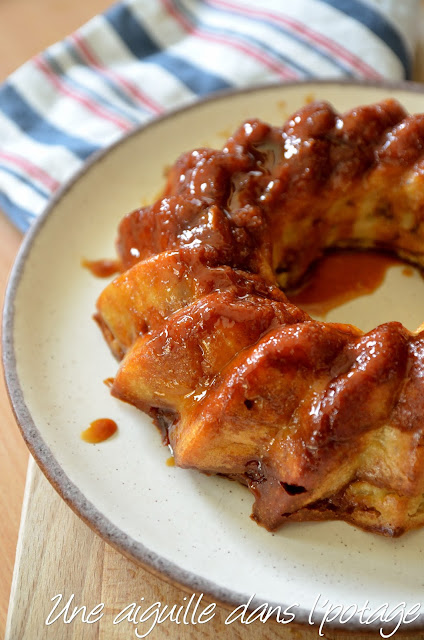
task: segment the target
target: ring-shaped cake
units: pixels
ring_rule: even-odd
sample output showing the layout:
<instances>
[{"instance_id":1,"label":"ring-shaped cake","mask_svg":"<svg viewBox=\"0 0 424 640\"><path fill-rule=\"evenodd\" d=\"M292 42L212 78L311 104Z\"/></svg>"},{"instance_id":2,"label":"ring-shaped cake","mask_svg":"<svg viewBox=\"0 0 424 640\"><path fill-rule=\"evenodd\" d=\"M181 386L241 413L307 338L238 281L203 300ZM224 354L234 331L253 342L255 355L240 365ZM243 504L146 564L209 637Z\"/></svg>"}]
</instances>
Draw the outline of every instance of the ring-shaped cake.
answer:
<instances>
[{"instance_id":1,"label":"ring-shaped cake","mask_svg":"<svg viewBox=\"0 0 424 640\"><path fill-rule=\"evenodd\" d=\"M408 115L396 101L388 100L339 115L325 102L314 102L299 110L280 128L255 120L244 122L221 150L202 148L184 153L168 172L164 195L153 204L129 213L120 224L117 242L120 273L100 294L95 316L114 355L121 361L111 393L151 415L172 448L176 465L230 477L248 486L254 495L253 519L271 531L290 521L339 519L391 537L424 524L424 332L411 333L398 322L385 323L366 334L352 325L318 322L287 300L284 290L295 285L328 248L385 249L420 267L424 267L424 115Z\"/></svg>"}]
</instances>

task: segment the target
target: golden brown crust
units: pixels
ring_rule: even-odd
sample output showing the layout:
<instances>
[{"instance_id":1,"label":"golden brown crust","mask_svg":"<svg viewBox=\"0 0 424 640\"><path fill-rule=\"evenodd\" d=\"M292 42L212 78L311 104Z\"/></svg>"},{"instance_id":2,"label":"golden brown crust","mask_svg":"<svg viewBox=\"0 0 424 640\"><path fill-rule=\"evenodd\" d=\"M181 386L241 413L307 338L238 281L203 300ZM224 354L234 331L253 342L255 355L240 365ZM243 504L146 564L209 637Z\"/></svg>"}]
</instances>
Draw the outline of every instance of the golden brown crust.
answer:
<instances>
[{"instance_id":1,"label":"golden brown crust","mask_svg":"<svg viewBox=\"0 0 424 640\"><path fill-rule=\"evenodd\" d=\"M288 521L341 519L371 531L393 536L424 523L424 332L413 336L398 322L387 323L364 335L353 326L316 322L289 302L279 286L294 285L324 251L333 247L385 248L424 267L424 115L408 116L397 102L389 100L339 115L326 103L314 103L298 111L280 128L254 120L244 123L220 151L202 148L182 155L169 172L164 196L151 206L130 213L120 224L117 245L122 272L104 291L97 302L97 319L116 357L123 358L111 393L153 415L160 426L165 428L178 465L226 475L247 484L255 497L253 518L272 531Z\"/></svg>"}]
</instances>

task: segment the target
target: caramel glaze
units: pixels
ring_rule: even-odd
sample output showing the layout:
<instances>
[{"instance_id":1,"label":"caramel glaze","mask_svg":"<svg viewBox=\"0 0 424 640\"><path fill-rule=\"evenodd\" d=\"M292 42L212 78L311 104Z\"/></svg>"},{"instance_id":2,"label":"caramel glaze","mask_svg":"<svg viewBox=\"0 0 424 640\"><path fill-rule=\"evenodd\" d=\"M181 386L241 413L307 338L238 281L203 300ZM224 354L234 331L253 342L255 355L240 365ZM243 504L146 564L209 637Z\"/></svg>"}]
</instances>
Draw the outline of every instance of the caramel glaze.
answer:
<instances>
[{"instance_id":1,"label":"caramel glaze","mask_svg":"<svg viewBox=\"0 0 424 640\"><path fill-rule=\"evenodd\" d=\"M112 387L112 394L151 414L173 449L176 465L234 477L249 486L255 498L253 518L272 531L289 520L343 519L368 530L392 536L424 524L424 333L411 334L398 322L388 322L365 334L350 325L317 322L288 301L283 291L297 286L312 264L330 249L382 249L424 267L424 115L408 116L398 102L389 99L379 104L360 107L340 116L325 102L310 103L278 128L253 119L243 124L221 150L202 148L183 154L168 173L164 195L155 203L126 215L119 226L117 249L122 273L104 290L97 303L97 320L115 356L122 361Z\"/></svg>"},{"instance_id":2,"label":"caramel glaze","mask_svg":"<svg viewBox=\"0 0 424 640\"><path fill-rule=\"evenodd\" d=\"M421 245L415 231L418 223L412 213L418 209L406 179L405 168L410 168L409 182L420 181L421 148L418 141L424 137L424 116L405 117L403 109L392 100L379 105L359 108L340 118L326 103L316 103L301 110L283 128L273 127L256 120L245 123L228 142L223 151L201 149L184 154L170 171L165 196L149 207L138 210L123 219L119 229L118 250L125 270L139 260L175 248L183 249L201 245L207 263L222 264L259 274L272 281L276 272L283 286L295 284L326 248L343 246L389 248L409 255L412 260L420 262ZM394 181L392 189L387 189L387 180ZM375 201L366 206L368 194ZM404 186L400 190L397 180Z\"/></svg>"},{"instance_id":3,"label":"caramel glaze","mask_svg":"<svg viewBox=\"0 0 424 640\"><path fill-rule=\"evenodd\" d=\"M110 419L102 418L103 419L98 419L92 422L88 428L81 433L81 439L88 443L95 444L100 443L108 439L116 432L118 428L116 422Z\"/></svg>"}]
</instances>

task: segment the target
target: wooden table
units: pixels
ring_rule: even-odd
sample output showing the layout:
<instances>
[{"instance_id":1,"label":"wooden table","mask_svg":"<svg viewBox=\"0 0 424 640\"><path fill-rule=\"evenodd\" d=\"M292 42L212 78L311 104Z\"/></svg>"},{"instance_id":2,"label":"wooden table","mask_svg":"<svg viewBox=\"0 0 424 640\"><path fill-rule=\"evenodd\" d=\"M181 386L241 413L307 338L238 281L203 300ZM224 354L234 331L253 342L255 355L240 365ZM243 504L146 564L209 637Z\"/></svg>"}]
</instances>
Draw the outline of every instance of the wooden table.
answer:
<instances>
[{"instance_id":1,"label":"wooden table","mask_svg":"<svg viewBox=\"0 0 424 640\"><path fill-rule=\"evenodd\" d=\"M112 625L112 618L124 606L144 596L146 602L181 603L185 594L177 587L169 585L136 566L109 547L78 519L58 497L31 460L28 466L28 453L16 426L1 379L0 391L0 638L4 633L25 481L27 475L21 534L17 554L18 567L25 563L25 571L15 572L9 618L8 640L88 639L111 640L135 637L132 625ZM61 38L109 4L109 0L71 0L0 0L0 81L28 58L54 41ZM149 637L156 639L176 637L187 640L194 637L234 639L267 638L318 638L316 629L300 629L272 624L260 625L224 627L223 620L228 613L220 609L213 621L200 628L164 625L155 629ZM45 626L44 621L52 605L50 598L58 593L75 594L75 605L86 604L89 610L101 601L105 603L105 615L98 624L85 624L76 621L72 624ZM0 212L0 297L4 292L8 273L22 237ZM424 81L424 27L419 27L423 30L418 53L416 79ZM340 639L353 635L326 633L325 638ZM414 634L408 637L424 638L424 634ZM27 600L23 603L21 594L26 593ZM362 638L377 636L365 634Z\"/></svg>"}]
</instances>

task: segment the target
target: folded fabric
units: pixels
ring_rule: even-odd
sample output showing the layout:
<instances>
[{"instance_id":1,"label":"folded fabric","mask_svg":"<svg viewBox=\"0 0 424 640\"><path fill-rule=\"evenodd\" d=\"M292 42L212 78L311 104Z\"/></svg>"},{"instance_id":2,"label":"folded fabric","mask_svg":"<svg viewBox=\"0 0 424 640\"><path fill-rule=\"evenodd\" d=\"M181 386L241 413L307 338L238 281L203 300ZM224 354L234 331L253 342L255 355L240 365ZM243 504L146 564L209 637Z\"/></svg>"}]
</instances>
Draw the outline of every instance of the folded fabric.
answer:
<instances>
[{"instance_id":1,"label":"folded fabric","mask_svg":"<svg viewBox=\"0 0 424 640\"><path fill-rule=\"evenodd\" d=\"M128 0L112 6L105 14L97 16L63 41L52 46L14 72L0 88L0 207L21 230L26 230L34 218L43 211L54 193L98 150L110 144L135 127L170 108L182 105L214 91L276 81L293 81L310 77L353 77L374 80L411 78L418 9L418 0L224 0Z\"/></svg>"}]
</instances>

